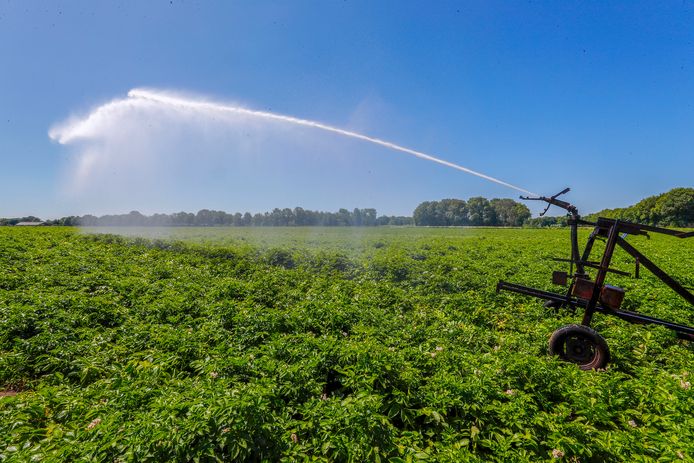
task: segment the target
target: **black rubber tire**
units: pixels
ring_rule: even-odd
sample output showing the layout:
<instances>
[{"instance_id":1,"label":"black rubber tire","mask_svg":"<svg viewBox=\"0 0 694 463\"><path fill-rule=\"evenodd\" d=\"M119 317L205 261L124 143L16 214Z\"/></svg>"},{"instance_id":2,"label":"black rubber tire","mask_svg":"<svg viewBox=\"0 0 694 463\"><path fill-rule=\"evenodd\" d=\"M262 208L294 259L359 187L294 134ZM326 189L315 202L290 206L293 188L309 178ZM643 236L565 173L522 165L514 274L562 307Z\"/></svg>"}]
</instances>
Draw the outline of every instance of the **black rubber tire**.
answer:
<instances>
[{"instance_id":1,"label":"black rubber tire","mask_svg":"<svg viewBox=\"0 0 694 463\"><path fill-rule=\"evenodd\" d=\"M554 331L549 340L549 353L557 356L565 361L577 364L581 370L587 370L600 369L606 366L610 359L609 347L606 341L598 332L587 326L571 324Z\"/></svg>"},{"instance_id":2,"label":"black rubber tire","mask_svg":"<svg viewBox=\"0 0 694 463\"><path fill-rule=\"evenodd\" d=\"M562 302L558 302L553 300L546 300L544 304L544 308L554 309L555 311L561 308L563 304Z\"/></svg>"}]
</instances>

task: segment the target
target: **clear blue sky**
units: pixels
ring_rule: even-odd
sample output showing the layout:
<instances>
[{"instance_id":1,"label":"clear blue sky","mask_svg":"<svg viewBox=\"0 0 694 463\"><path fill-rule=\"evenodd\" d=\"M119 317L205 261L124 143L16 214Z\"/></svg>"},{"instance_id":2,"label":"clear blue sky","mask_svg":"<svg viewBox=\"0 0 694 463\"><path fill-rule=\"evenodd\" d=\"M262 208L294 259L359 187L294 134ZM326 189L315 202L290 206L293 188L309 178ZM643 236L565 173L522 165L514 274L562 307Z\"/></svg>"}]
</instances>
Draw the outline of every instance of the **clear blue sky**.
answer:
<instances>
[{"instance_id":1,"label":"clear blue sky","mask_svg":"<svg viewBox=\"0 0 694 463\"><path fill-rule=\"evenodd\" d=\"M180 90L354 129L450 160L536 192L550 194L570 185L573 190L569 198L585 212L626 205L677 186L694 186L694 3L687 1L657 2L557 2L257 1L36 2L8 0L0 2L0 216L34 214L45 217L117 211L60 194L71 150L50 140L47 133L52 125L140 87ZM420 201L454 197L516 197L516 192L444 167L359 143L335 139L347 151L354 152L354 167L343 156L313 164L294 146L285 153L288 161L296 160L287 175L298 175L298 183L283 182L277 172L265 183L263 172L245 176L247 192L199 183L170 210L209 208L259 211L278 206L332 210L342 207L376 207L381 214L409 214ZM121 212L137 209L152 213L157 206L134 202L123 204Z\"/></svg>"}]
</instances>

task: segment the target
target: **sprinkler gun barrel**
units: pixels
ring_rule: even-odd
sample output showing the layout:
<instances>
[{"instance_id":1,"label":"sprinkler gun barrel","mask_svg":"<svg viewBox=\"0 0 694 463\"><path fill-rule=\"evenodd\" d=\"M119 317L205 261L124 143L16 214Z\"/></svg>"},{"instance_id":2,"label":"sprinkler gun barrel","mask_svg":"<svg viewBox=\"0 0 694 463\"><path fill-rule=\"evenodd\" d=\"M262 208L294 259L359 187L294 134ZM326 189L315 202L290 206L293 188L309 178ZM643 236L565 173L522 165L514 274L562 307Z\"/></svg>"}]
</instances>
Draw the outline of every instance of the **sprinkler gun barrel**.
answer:
<instances>
[{"instance_id":1,"label":"sprinkler gun barrel","mask_svg":"<svg viewBox=\"0 0 694 463\"><path fill-rule=\"evenodd\" d=\"M570 188L566 188L558 193L550 197L541 196L539 197L534 197L520 196L520 199L527 200L534 200L543 201L548 203L548 205L542 213L540 213L540 216L544 216L552 204L568 211L571 215L576 216L578 215L578 211L576 207L566 201L558 200L557 197L566 193L570 191Z\"/></svg>"}]
</instances>

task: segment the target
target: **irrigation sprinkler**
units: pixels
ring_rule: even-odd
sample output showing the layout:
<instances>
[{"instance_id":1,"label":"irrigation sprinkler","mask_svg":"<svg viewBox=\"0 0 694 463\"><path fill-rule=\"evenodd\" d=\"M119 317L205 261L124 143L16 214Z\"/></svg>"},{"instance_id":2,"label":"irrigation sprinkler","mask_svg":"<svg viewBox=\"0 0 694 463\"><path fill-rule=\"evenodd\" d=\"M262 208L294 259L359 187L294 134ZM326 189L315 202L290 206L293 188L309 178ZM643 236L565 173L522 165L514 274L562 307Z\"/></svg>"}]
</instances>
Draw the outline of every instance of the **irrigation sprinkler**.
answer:
<instances>
[{"instance_id":1,"label":"irrigation sprinkler","mask_svg":"<svg viewBox=\"0 0 694 463\"><path fill-rule=\"evenodd\" d=\"M544 299L546 307L557 309L566 308L573 310L584 309L582 323L568 325L556 330L549 339L549 351L563 360L577 364L583 370L603 368L610 361L608 342L590 326L594 313L615 316L634 324L653 324L663 326L675 332L679 338L694 340L694 327L678 324L620 308L625 294L624 289L604 283L608 274L631 276L631 274L611 267L612 257L617 246L636 259L634 277L638 279L641 265L694 307L694 294L626 241L627 235L640 235L648 237L648 233L659 233L682 239L693 237L694 233L600 217L595 223L581 219L576 207L557 198L571 190L567 188L556 195L549 197L519 197L524 200L544 201L548 205L540 215L544 215L552 205L565 209L569 215L568 224L570 228L571 255L569 259L555 258L551 260L569 263L569 272L554 271L552 277L552 283L569 287L565 294L552 292L503 281L498 282L496 291L505 290ZM580 252L578 237L578 226L593 226L584 249ZM600 260L589 260L595 240L605 240L605 247ZM587 269L597 270L592 280Z\"/></svg>"}]
</instances>

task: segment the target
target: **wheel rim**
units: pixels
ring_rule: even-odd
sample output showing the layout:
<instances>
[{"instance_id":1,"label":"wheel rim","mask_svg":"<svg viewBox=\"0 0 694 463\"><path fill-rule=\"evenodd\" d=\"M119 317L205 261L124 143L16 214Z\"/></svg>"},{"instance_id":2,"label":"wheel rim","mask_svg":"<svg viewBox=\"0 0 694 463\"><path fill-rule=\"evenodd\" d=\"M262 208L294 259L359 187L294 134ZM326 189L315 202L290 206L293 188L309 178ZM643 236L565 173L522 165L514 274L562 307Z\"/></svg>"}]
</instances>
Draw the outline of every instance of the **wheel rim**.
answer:
<instances>
[{"instance_id":1,"label":"wheel rim","mask_svg":"<svg viewBox=\"0 0 694 463\"><path fill-rule=\"evenodd\" d=\"M596 347L593 341L587 337L579 334L571 334L566 339L564 344L563 355L564 359L571 362L583 365L590 363L596 357Z\"/></svg>"}]
</instances>

